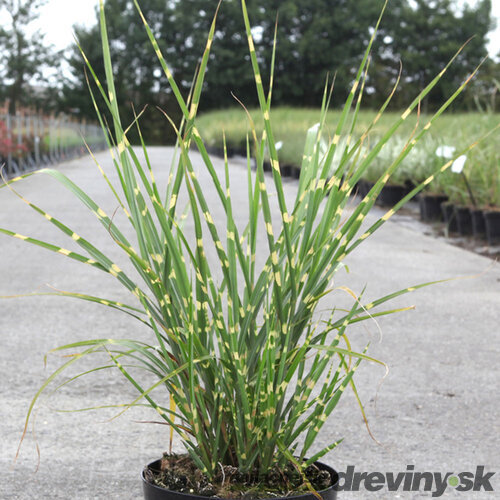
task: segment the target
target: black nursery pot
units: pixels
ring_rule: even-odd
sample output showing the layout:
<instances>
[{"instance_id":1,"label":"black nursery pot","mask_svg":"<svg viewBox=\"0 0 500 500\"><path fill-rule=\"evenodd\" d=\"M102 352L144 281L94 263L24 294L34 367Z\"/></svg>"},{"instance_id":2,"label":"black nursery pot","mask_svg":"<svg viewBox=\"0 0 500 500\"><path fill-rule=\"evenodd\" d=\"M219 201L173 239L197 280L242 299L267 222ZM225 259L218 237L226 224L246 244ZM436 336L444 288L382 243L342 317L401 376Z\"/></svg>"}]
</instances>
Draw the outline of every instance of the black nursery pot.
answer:
<instances>
[{"instance_id":1,"label":"black nursery pot","mask_svg":"<svg viewBox=\"0 0 500 500\"><path fill-rule=\"evenodd\" d=\"M361 179L357 182L356 187L356 194L362 198L366 195L366 181L363 179Z\"/></svg>"},{"instance_id":2,"label":"black nursery pot","mask_svg":"<svg viewBox=\"0 0 500 500\"><path fill-rule=\"evenodd\" d=\"M209 146L206 148L208 153L211 155L216 156L222 158L224 157L224 151L223 147L217 146L213 145L215 146Z\"/></svg>"},{"instance_id":3,"label":"black nursery pot","mask_svg":"<svg viewBox=\"0 0 500 500\"><path fill-rule=\"evenodd\" d=\"M386 184L382 189L377 198L377 204L384 206L393 206L404 198L408 192L406 186L399 185L393 184Z\"/></svg>"},{"instance_id":4,"label":"black nursery pot","mask_svg":"<svg viewBox=\"0 0 500 500\"><path fill-rule=\"evenodd\" d=\"M442 203L441 207L443 218L448 230L451 233L456 233L458 230L457 219L455 214L454 205L450 203Z\"/></svg>"},{"instance_id":5,"label":"black nursery pot","mask_svg":"<svg viewBox=\"0 0 500 500\"><path fill-rule=\"evenodd\" d=\"M173 491L159 487L151 483L146 479L145 474L146 469L156 470L160 469L161 460L157 460L148 465L141 475L142 479L144 496L145 500L207 500L207 496L203 496ZM333 469L327 465L320 462L314 462L319 469L328 471L332 478L332 486L324 490L318 492L324 500L336 500L339 480L338 473ZM273 497L272 500L317 500L317 497L310 493L306 494L296 495L285 497Z\"/></svg>"},{"instance_id":6,"label":"black nursery pot","mask_svg":"<svg viewBox=\"0 0 500 500\"><path fill-rule=\"evenodd\" d=\"M439 221L443 220L443 216L441 208L442 203L446 202L448 199L448 197L444 195L422 194L419 199L420 217L422 221L428 222L435 221Z\"/></svg>"},{"instance_id":7,"label":"black nursery pot","mask_svg":"<svg viewBox=\"0 0 500 500\"><path fill-rule=\"evenodd\" d=\"M288 164L285 164L280 167L280 169L282 177L291 177L292 175L292 166Z\"/></svg>"},{"instance_id":8,"label":"black nursery pot","mask_svg":"<svg viewBox=\"0 0 500 500\"><path fill-rule=\"evenodd\" d=\"M484 214L486 230L486 235L488 243L491 246L500 244L500 211L494 210L492 211L485 211Z\"/></svg>"},{"instance_id":9,"label":"black nursery pot","mask_svg":"<svg viewBox=\"0 0 500 500\"><path fill-rule=\"evenodd\" d=\"M291 177L295 179L299 179L300 177L301 168L296 166L292 166L291 169Z\"/></svg>"},{"instance_id":10,"label":"black nursery pot","mask_svg":"<svg viewBox=\"0 0 500 500\"><path fill-rule=\"evenodd\" d=\"M367 195L374 185L372 182L362 179L358 182L358 192L362 199L363 198Z\"/></svg>"},{"instance_id":11,"label":"black nursery pot","mask_svg":"<svg viewBox=\"0 0 500 500\"><path fill-rule=\"evenodd\" d=\"M485 219L484 215L483 210L479 209L475 209L471 208L470 210L472 223L472 232L475 238L484 238L486 231Z\"/></svg>"},{"instance_id":12,"label":"black nursery pot","mask_svg":"<svg viewBox=\"0 0 500 500\"><path fill-rule=\"evenodd\" d=\"M471 213L469 207L459 206L455 206L455 215L457 224L457 228L460 235L464 235L464 236L472 234L472 220Z\"/></svg>"}]
</instances>

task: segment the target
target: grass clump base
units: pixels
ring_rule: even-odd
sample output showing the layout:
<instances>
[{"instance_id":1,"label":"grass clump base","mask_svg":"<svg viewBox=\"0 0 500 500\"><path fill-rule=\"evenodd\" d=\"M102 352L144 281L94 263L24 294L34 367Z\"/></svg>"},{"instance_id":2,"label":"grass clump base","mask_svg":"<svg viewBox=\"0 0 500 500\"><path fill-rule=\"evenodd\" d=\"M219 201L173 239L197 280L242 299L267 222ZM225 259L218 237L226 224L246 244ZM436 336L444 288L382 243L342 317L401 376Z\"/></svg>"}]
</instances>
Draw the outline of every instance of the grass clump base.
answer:
<instances>
[{"instance_id":1,"label":"grass clump base","mask_svg":"<svg viewBox=\"0 0 500 500\"><path fill-rule=\"evenodd\" d=\"M201 472L189 455L185 454L165 454L160 462L160 470L146 469L145 474L146 480L155 485L170 490L195 495L218 498L255 500L265 498L276 498L311 493L311 486L316 491L323 491L332 485L332 479L329 472L321 469L314 464L305 468L302 474L290 463L282 469L275 465L265 476L260 477L257 468L248 473L241 473L236 466L219 464L219 469L213 480Z\"/></svg>"}]
</instances>

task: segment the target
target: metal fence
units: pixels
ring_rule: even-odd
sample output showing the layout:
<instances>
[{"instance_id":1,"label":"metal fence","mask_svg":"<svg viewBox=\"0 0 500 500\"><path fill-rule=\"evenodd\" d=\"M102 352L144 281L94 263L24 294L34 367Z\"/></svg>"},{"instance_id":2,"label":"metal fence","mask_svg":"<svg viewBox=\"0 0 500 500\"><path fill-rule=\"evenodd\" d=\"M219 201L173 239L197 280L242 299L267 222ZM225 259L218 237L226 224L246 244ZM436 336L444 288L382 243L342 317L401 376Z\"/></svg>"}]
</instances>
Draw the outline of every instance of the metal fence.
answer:
<instances>
[{"instance_id":1,"label":"metal fence","mask_svg":"<svg viewBox=\"0 0 500 500\"><path fill-rule=\"evenodd\" d=\"M106 145L104 136L99 126L76 120L66 115L45 115L36 113L31 110L20 110L14 115L8 114L6 104L0 110L0 167L3 166L4 176L9 177L20 175L28 171L37 169L79 156L87 154L86 142L93 151L102 150Z\"/></svg>"}]
</instances>

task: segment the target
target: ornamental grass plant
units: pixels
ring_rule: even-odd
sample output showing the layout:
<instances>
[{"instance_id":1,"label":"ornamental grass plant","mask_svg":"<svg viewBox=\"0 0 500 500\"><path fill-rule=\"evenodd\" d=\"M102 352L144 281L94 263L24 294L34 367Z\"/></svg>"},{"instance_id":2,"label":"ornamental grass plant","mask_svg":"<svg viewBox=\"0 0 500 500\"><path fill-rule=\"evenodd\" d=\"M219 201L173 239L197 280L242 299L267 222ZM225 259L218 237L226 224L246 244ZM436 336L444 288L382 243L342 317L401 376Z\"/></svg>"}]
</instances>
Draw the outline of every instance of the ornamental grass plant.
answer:
<instances>
[{"instance_id":1,"label":"ornamental grass plant","mask_svg":"<svg viewBox=\"0 0 500 500\"><path fill-rule=\"evenodd\" d=\"M337 274L344 266L343 261L381 227L402 205L432 181L436 171L382 217L371 224L365 220L380 190L466 85L465 81L427 121L416 124L392 162L387 165L368 194L352 209L347 210L354 187L385 146L412 114L418 114L419 104L444 75L451 62L423 89L387 130L367 147L371 133L391 100L392 92L362 134L352 135L357 126L375 30L332 134L325 133L331 86L326 85L317 124L307 135L296 196L292 203L285 200L271 108L272 85L262 81L245 0L241 4L263 127L259 134L248 120L247 157L248 200L232 200L228 160L223 175L219 176L197 127L197 111L216 27L215 17L189 98L184 99L138 3L133 0L184 117L179 127L166 116L166 125L174 128L178 137L168 185L158 185L143 142L144 163L126 136L132 126L140 129L140 112L133 124L123 123L119 114L108 41L104 5L101 0L100 15L106 82L101 82L83 53L90 74L107 107L103 111L96 108L116 170L118 182L114 183L101 171L110 193L130 224L126 232L85 192L59 170L46 169L28 175L50 175L70 191L92 213L133 266L133 272L125 271L84 236L76 233L61 220L19 195L15 184L25 176L5 184L48 223L54 225L81 249L74 251L3 228L1 233L33 244L109 274L129 292L130 304L108 298L60 292L121 311L150 328L150 341L115 338L73 342L53 350L71 354L70 358L48 377L34 397L27 414L25 433L39 397L71 366L99 351L109 356L106 366L96 366L89 374L107 368L126 378L137 391L137 399L127 403L125 409L145 403L178 435L196 466L211 480L221 464L235 467L242 473L256 472L261 478L275 466L282 468L292 463L301 471L337 446L340 440L318 446L320 432L346 389L353 390L364 416L353 375L363 361L381 363L367 355L367 344L355 349L349 326L403 310L392 308L385 303L427 284L408 287L366 303L362 294L343 287ZM317 317L321 299L335 289L342 289L352 297L351 308L331 310L327 317ZM193 149L199 154L214 186L217 200L207 200L192 162ZM235 224L235 213L245 202L249 215L244 228ZM209 206L214 202L222 205L226 219L215 221ZM270 176L264 174L263 164L267 153L273 166ZM167 448L169 435L167 431L158 451ZM451 166L453 158L436 169L443 172ZM194 229L192 235L184 226L186 217ZM457 157L472 148L473 144L456 153ZM104 112L113 118L108 128ZM251 158L256 160L256 172L251 169ZM264 258L264 265L258 265L257 255ZM133 240L124 236L132 228Z\"/></svg>"}]
</instances>

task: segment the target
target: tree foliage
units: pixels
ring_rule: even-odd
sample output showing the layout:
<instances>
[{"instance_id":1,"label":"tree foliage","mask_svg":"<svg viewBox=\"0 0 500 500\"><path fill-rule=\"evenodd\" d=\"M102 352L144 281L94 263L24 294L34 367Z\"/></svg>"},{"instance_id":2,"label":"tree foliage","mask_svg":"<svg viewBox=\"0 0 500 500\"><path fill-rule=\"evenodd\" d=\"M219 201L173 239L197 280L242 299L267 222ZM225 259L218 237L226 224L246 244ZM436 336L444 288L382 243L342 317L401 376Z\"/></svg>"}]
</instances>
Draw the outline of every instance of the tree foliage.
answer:
<instances>
[{"instance_id":1,"label":"tree foliage","mask_svg":"<svg viewBox=\"0 0 500 500\"><path fill-rule=\"evenodd\" d=\"M2 56L0 60L0 97L9 99L11 113L15 113L17 104L30 105L41 105L48 108L53 104L55 85L50 82L50 67L54 72L58 66L59 54L55 52L52 46L47 45L44 41L44 36L39 30L30 35L27 29L29 25L39 17L39 9L45 4L47 0L0 0L0 12L6 21L0 28L0 52ZM40 86L35 89L35 85Z\"/></svg>"},{"instance_id":2,"label":"tree foliage","mask_svg":"<svg viewBox=\"0 0 500 500\"><path fill-rule=\"evenodd\" d=\"M158 71L156 55L149 50L149 41L142 22L130 2L126 0L106 0L106 17L111 20L108 26L108 33L110 41L110 51L113 59L117 93L121 110L125 119L131 122L134 118L133 102L137 114L147 105L168 108L169 90L166 81ZM95 119L95 111L89 94L88 83L94 79L88 73L80 50L84 52L101 82L105 81L105 74L99 30L98 18L96 13L96 24L90 28L75 26L75 36L78 43L73 49L68 61L73 77L65 82L61 107L72 111L85 118ZM157 35L162 51L166 47L161 33L170 31L171 24L168 12L164 12L165 2L160 0L149 0L145 6L145 13ZM158 129L153 110L147 110L141 122L151 142L163 142L172 137L167 137ZM93 85L91 89L99 107L103 104L98 89ZM176 119L178 114L169 110Z\"/></svg>"},{"instance_id":3,"label":"tree foliage","mask_svg":"<svg viewBox=\"0 0 500 500\"><path fill-rule=\"evenodd\" d=\"M383 97L387 92L387 84L394 82L399 71L401 62L403 68L401 82L394 99L394 104L400 107L425 86L431 79L437 75L462 45L467 44L447 72L446 78L440 81L424 103L425 109L432 108L447 98L487 55L487 34L493 27L491 16L491 0L481 0L473 7L464 3L461 9L455 0L393 0L386 19L390 27L378 56L378 69L372 82L378 96ZM464 95L457 104L463 103ZM377 83L377 77L382 79Z\"/></svg>"},{"instance_id":4,"label":"tree foliage","mask_svg":"<svg viewBox=\"0 0 500 500\"><path fill-rule=\"evenodd\" d=\"M264 34L262 47L266 61L270 61L273 42L274 16L278 14L278 33L275 103L292 104L303 106L319 106L327 77L335 75L335 101L342 102L355 76L355 72L370 38L370 28L374 27L383 5L383 0L310 0L302 2L291 0L270 0L265 3L266 13L263 17L262 24Z\"/></svg>"},{"instance_id":5,"label":"tree foliage","mask_svg":"<svg viewBox=\"0 0 500 500\"><path fill-rule=\"evenodd\" d=\"M257 56L262 63L264 83L268 82L272 54L276 18L277 22L277 48L273 98L274 105L316 106L320 103L328 74L335 80L333 103L342 102L353 80L353 73L367 44L384 0L254 0L248 2L250 18L254 26ZM426 105L431 108L450 94L486 54L486 36L491 27L491 0L481 0L474 6L459 7L456 0L391 0L381 27L373 54L365 105L378 106L386 98L397 78L401 60L403 65L402 82L394 98L394 106L407 102L432 79L467 40L473 36L447 74L428 98ZM158 105L176 120L180 116L166 80L155 61L156 56L148 51L147 35L132 2L125 0L106 0L106 10L120 104L125 115L132 120L131 101L138 109L147 104L151 106L142 122L149 140L163 143L168 132L160 113L153 110ZM165 57L184 96L188 96L210 25L218 4L218 0L141 0L141 6ZM205 81L204 98L201 103L202 110L232 106L237 98L250 107L257 103L253 77L248 68L248 58L239 0L223 0L218 13L217 27ZM65 104L93 116L93 107L88 105L82 57L76 48L70 60L75 80L65 88ZM78 28L76 32L81 45L100 77L104 79L96 19L96 25L89 29ZM464 95L461 105L470 104L471 99Z\"/></svg>"}]
</instances>

